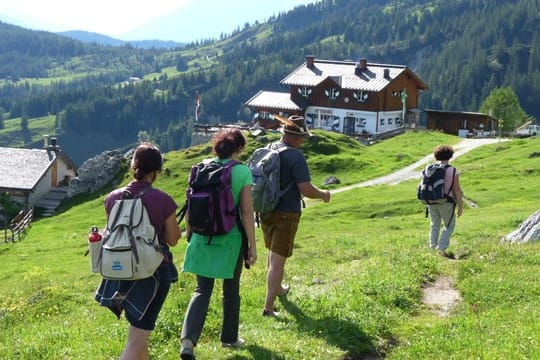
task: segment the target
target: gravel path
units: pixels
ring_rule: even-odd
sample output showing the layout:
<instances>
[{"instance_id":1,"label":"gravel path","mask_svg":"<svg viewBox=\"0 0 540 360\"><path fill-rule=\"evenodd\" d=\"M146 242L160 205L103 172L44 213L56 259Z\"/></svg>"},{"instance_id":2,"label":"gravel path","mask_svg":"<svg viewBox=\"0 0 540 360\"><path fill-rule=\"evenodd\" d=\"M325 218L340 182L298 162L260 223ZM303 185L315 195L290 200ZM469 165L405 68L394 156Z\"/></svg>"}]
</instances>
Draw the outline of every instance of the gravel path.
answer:
<instances>
[{"instance_id":1,"label":"gravel path","mask_svg":"<svg viewBox=\"0 0 540 360\"><path fill-rule=\"evenodd\" d=\"M418 169L423 167L434 160L433 154L429 154L416 162L408 166L393 173L377 178L369 180L356 184L337 189L331 190L332 194L343 192L355 188L382 184L395 185L401 182L413 179L420 179L421 173ZM455 151L452 160L480 146L491 144L501 141L506 141L509 139L495 139L489 138L483 139L464 139L454 146L453 145Z\"/></svg>"}]
</instances>

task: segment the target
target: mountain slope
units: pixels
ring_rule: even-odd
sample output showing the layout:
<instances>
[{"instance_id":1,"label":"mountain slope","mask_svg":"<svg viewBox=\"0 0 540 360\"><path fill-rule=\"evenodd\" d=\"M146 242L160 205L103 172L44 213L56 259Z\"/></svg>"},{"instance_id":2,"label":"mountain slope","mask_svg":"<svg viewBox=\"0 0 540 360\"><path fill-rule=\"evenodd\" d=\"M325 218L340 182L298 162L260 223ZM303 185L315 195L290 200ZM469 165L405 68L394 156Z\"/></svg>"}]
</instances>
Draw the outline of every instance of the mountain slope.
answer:
<instances>
[{"instance_id":1,"label":"mountain slope","mask_svg":"<svg viewBox=\"0 0 540 360\"><path fill-rule=\"evenodd\" d=\"M286 91L278 82L289 72L303 62L308 53L320 59L355 60L364 56L371 62L409 65L430 87L420 98L421 107L455 111L478 111L479 106L492 89L504 86L512 87L526 113L536 118L540 116L540 58L539 2L532 0L461 1L457 0L404 0L399 2L386 0L324 0L272 17L269 22L249 24L218 41L208 40L172 51L143 50L130 47L107 47L91 46L46 33L0 28L0 45L8 43L10 51L0 54L0 78L27 71L22 76L40 76L50 80L50 74L61 75L59 82L44 86L41 78L39 84L29 87L22 83L0 82L0 106L7 116L18 118L26 111L30 118L58 113L57 123L66 136L96 136L107 128L119 142L102 146L121 147L135 141L138 133L144 131L167 151L190 144L190 130L194 120L194 99L199 93L201 101L200 123L250 121L253 115L242 104L261 89ZM124 79L146 76L146 80L129 86L118 86ZM38 44L26 52L24 38ZM85 78L74 78L73 73Z\"/></svg>"}]
</instances>

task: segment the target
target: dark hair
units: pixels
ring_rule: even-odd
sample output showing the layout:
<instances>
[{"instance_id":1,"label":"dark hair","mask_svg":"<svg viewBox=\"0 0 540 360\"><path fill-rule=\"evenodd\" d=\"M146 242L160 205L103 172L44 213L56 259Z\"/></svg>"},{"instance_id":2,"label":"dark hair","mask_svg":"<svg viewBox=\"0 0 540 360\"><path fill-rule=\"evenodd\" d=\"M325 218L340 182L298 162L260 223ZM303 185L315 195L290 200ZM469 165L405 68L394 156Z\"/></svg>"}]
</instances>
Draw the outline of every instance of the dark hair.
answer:
<instances>
[{"instance_id":1,"label":"dark hair","mask_svg":"<svg viewBox=\"0 0 540 360\"><path fill-rule=\"evenodd\" d=\"M238 129L226 129L220 131L214 136L213 141L213 152L221 159L225 159L230 158L232 154L242 149L246 144L246 140L242 132Z\"/></svg>"},{"instance_id":2,"label":"dark hair","mask_svg":"<svg viewBox=\"0 0 540 360\"><path fill-rule=\"evenodd\" d=\"M154 171L161 171L163 163L163 159L160 150L154 145L148 142L144 142L139 145L134 152L133 157L131 163L131 169L135 178L140 181L145 175Z\"/></svg>"},{"instance_id":3,"label":"dark hair","mask_svg":"<svg viewBox=\"0 0 540 360\"><path fill-rule=\"evenodd\" d=\"M449 160L453 157L454 151L452 147L447 145L439 145L435 147L433 152L434 154L435 159L439 161L444 161Z\"/></svg>"}]
</instances>

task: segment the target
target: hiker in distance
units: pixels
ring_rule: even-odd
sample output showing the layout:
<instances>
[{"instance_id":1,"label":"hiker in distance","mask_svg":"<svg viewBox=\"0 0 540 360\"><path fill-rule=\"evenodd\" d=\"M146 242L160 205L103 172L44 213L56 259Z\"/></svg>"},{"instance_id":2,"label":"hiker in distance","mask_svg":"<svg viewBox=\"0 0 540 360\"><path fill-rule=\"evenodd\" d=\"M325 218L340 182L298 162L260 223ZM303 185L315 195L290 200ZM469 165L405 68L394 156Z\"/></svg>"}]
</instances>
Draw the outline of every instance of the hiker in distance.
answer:
<instances>
[{"instance_id":1,"label":"hiker in distance","mask_svg":"<svg viewBox=\"0 0 540 360\"><path fill-rule=\"evenodd\" d=\"M235 222L233 227L227 233L219 235L205 235L198 233L194 223L201 219L189 219L192 213L202 214L205 209L196 209L195 200L188 208L186 216L186 231L189 243L186 249L183 271L192 273L196 275L197 284L185 315L181 333L181 359L195 359L194 348L198 343L206 318L210 300L213 290L215 279L223 279L223 305L222 327L220 337L223 347L242 347L246 341L238 337L239 327L240 299L240 279L243 263L247 267L256 263L257 257L255 235L254 213L251 194L252 184L252 177L250 169L245 165L239 162L239 157L246 145L246 139L239 129L227 129L216 134L213 139L213 151L218 157L212 160L221 164L224 169L228 163L233 162L230 177L234 206L237 210L241 221Z\"/></svg>"},{"instance_id":2,"label":"hiker in distance","mask_svg":"<svg viewBox=\"0 0 540 360\"><path fill-rule=\"evenodd\" d=\"M163 160L159 149L150 143L143 143L135 149L131 163L131 170L133 174L133 180L124 188L114 190L105 198L104 206L108 217L115 202L122 198L123 190L128 190L132 196L136 196L143 191L142 201L147 211L149 219L155 230L160 243L163 260L161 264L151 277L135 281L121 280L103 280L96 293L96 300L103 306L107 306L119 317L123 310L130 325L127 341L120 360L149 359L148 339L155 326L156 320L169 291L171 283L177 281L178 275L169 246L175 246L181 236L181 231L176 220L176 212L177 206L172 197L162 191L152 187L162 169Z\"/></svg>"},{"instance_id":3,"label":"hiker in distance","mask_svg":"<svg viewBox=\"0 0 540 360\"><path fill-rule=\"evenodd\" d=\"M445 145L438 145L433 151L435 159L442 165L446 165L446 170L444 178L444 192L450 198L448 202L437 204L427 204L430 217L430 247L439 251L444 257L451 257L447 251L449 244L451 235L453 234L456 222L455 210L457 206L457 217L461 216L463 211L462 191L459 179L459 173L455 167L449 165L449 160L453 157L454 151L452 147ZM441 222L443 223L444 229L440 234Z\"/></svg>"},{"instance_id":4,"label":"hiker in distance","mask_svg":"<svg viewBox=\"0 0 540 360\"><path fill-rule=\"evenodd\" d=\"M270 145L275 148L287 147L287 149L280 152L280 183L283 190L287 184L294 184L285 191L272 211L260 214L263 234L266 247L269 251L267 264L268 268L266 297L262 316L275 316L280 314L274 310L274 304L276 297L286 295L289 291L289 286L282 284L286 259L292 255L294 241L301 215L302 204L302 196L315 199L321 199L325 202L330 202L330 192L321 190L312 184L306 160L302 152L298 150L306 138L311 136L306 126L304 118L300 116L291 116L287 119L276 116L274 117L282 123L281 131L283 135L279 141Z\"/></svg>"}]
</instances>

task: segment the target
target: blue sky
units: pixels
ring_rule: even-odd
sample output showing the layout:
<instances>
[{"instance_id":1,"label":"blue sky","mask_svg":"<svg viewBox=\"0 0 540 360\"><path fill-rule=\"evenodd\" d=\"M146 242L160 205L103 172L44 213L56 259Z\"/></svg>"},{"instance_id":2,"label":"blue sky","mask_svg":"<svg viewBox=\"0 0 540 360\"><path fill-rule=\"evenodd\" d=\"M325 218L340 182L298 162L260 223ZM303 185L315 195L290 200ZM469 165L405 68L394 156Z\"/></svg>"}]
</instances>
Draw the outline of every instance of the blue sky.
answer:
<instances>
[{"instance_id":1,"label":"blue sky","mask_svg":"<svg viewBox=\"0 0 540 360\"><path fill-rule=\"evenodd\" d=\"M137 40L153 39L183 41L192 41L217 36L221 33L229 33L246 22L265 21L271 16L289 10L299 5L316 2L316 0L272 0L268 1L252 0L90 0L0 0L0 20L29 28L50 31L84 30L127 40Z\"/></svg>"}]
</instances>

